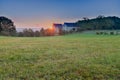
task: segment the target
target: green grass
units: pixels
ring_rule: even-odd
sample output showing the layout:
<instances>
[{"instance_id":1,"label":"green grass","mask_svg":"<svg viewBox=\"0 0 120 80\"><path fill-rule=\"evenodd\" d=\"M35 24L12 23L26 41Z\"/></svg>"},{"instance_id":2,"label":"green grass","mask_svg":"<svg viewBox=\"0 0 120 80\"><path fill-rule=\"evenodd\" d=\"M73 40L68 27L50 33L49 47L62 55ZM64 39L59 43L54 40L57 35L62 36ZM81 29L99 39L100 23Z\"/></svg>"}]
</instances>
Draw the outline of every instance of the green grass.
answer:
<instances>
[{"instance_id":1,"label":"green grass","mask_svg":"<svg viewBox=\"0 0 120 80\"><path fill-rule=\"evenodd\" d=\"M0 80L119 80L120 78L120 36L118 35L104 35L84 34L73 34L71 35L60 36L50 37L30 38L28 37L0 37Z\"/></svg>"}]
</instances>

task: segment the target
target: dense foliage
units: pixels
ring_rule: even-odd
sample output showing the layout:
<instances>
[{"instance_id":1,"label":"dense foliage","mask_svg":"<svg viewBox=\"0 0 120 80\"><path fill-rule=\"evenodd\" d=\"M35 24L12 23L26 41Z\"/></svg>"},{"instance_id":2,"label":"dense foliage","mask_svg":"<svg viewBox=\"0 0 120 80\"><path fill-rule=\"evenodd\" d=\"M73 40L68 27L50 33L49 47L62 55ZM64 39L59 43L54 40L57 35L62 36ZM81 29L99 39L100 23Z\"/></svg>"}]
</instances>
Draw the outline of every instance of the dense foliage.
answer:
<instances>
[{"instance_id":1,"label":"dense foliage","mask_svg":"<svg viewBox=\"0 0 120 80\"><path fill-rule=\"evenodd\" d=\"M80 20L77 22L76 22L79 27L83 30L115 30L120 29L120 18L113 16L114 17L110 17L98 16L98 17L93 19L83 18L85 20Z\"/></svg>"},{"instance_id":2,"label":"dense foliage","mask_svg":"<svg viewBox=\"0 0 120 80\"><path fill-rule=\"evenodd\" d=\"M35 31L33 31L30 27L29 29L25 28L22 32L18 32L17 35L17 36L22 37L34 37L47 36L54 36L55 33L54 30L48 28L48 29L41 28L40 32L39 30Z\"/></svg>"},{"instance_id":3,"label":"dense foliage","mask_svg":"<svg viewBox=\"0 0 120 80\"><path fill-rule=\"evenodd\" d=\"M1 35L5 35L9 36L12 35L16 35L16 29L14 25L13 21L5 17L0 17L0 33Z\"/></svg>"}]
</instances>

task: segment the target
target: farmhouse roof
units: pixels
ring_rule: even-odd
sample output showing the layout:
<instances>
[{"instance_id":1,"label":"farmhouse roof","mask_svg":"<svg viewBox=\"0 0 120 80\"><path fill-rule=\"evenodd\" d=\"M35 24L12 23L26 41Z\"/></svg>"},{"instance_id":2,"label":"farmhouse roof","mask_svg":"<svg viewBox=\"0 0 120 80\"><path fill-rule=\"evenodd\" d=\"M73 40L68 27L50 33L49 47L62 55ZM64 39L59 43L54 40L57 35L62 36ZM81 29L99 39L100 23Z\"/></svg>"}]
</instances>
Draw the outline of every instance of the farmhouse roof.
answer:
<instances>
[{"instance_id":1,"label":"farmhouse roof","mask_svg":"<svg viewBox=\"0 0 120 80\"><path fill-rule=\"evenodd\" d=\"M53 24L54 27L62 28L64 26L61 24Z\"/></svg>"},{"instance_id":2,"label":"farmhouse roof","mask_svg":"<svg viewBox=\"0 0 120 80\"><path fill-rule=\"evenodd\" d=\"M77 27L77 24L75 23L64 23L65 26L70 27Z\"/></svg>"}]
</instances>

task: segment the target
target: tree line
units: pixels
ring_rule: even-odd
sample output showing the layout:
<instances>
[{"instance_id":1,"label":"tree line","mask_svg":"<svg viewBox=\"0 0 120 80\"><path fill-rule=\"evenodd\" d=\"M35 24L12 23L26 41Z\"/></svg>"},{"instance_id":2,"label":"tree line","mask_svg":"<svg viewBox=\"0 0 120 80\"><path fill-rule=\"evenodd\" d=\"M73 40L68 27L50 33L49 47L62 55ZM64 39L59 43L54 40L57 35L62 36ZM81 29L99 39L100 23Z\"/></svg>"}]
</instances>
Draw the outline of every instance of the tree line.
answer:
<instances>
[{"instance_id":1,"label":"tree line","mask_svg":"<svg viewBox=\"0 0 120 80\"><path fill-rule=\"evenodd\" d=\"M101 15L95 18L91 19L90 19L86 17L83 17L83 20L78 20L76 23L76 25L80 28L76 31L81 32L79 31L92 30L119 30L120 28L120 18L115 16L110 17L112 16L105 17ZM17 32L16 29L16 28L13 21L12 20L7 18L3 16L1 16L0 19L0 35L9 36L13 36L28 37L33 37L48 36L54 36L55 34L55 33L54 29L49 29L51 28L46 29L42 28L42 29L38 31L34 31L31 29L25 29L21 32ZM63 35L66 34L71 33L74 31L67 32L63 30L60 29L59 32L60 32L59 35Z\"/></svg>"},{"instance_id":2,"label":"tree line","mask_svg":"<svg viewBox=\"0 0 120 80\"><path fill-rule=\"evenodd\" d=\"M53 36L54 35L54 31L53 30L48 28L49 29L45 29L43 28L39 31L34 31L31 29L29 28L28 30L27 28L25 29L21 32L17 32L16 29L16 28L13 21L12 20L7 18L3 16L1 16L0 19L0 35L5 36L14 36L27 37L33 37L46 36Z\"/></svg>"},{"instance_id":3,"label":"tree line","mask_svg":"<svg viewBox=\"0 0 120 80\"><path fill-rule=\"evenodd\" d=\"M120 29L120 18L115 16L113 16L105 17L101 15L93 19L90 19L86 17L83 18L83 20L80 20L76 22L77 26L79 26L81 30L116 30Z\"/></svg>"},{"instance_id":4,"label":"tree line","mask_svg":"<svg viewBox=\"0 0 120 80\"><path fill-rule=\"evenodd\" d=\"M33 31L31 28L27 29L27 28L22 31L23 32L19 32L18 31L17 36L22 37L34 37L47 36L54 36L55 32L54 34L54 31L48 28L48 29L41 28L41 30Z\"/></svg>"}]
</instances>

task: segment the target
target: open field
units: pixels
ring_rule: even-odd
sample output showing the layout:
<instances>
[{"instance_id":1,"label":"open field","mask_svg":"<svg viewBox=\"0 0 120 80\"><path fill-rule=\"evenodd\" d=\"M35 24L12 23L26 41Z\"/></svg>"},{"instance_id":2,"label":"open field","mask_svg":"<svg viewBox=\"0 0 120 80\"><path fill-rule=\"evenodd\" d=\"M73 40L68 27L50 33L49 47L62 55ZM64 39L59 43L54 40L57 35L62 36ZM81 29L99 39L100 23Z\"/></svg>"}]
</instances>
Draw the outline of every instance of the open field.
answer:
<instances>
[{"instance_id":1,"label":"open field","mask_svg":"<svg viewBox=\"0 0 120 80\"><path fill-rule=\"evenodd\" d=\"M0 80L120 80L120 35L107 35L79 34L73 34L71 35L62 36L48 37L29 38L25 37L21 38L22 37L0 37Z\"/></svg>"}]
</instances>

